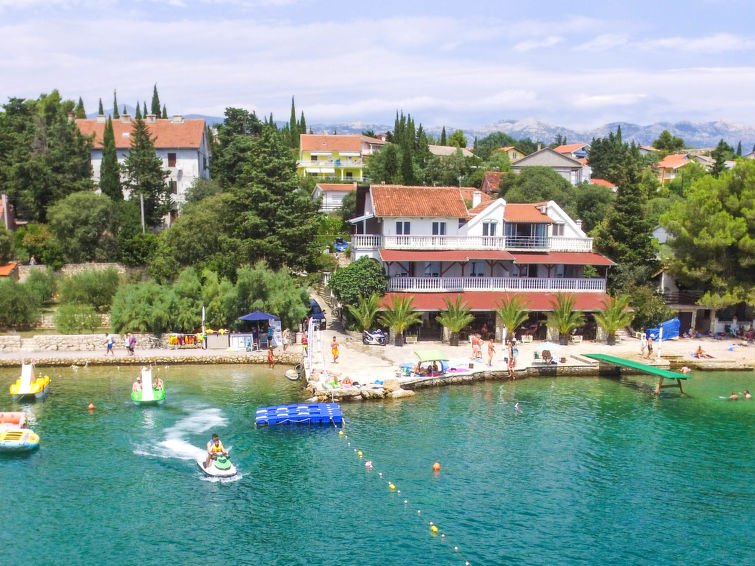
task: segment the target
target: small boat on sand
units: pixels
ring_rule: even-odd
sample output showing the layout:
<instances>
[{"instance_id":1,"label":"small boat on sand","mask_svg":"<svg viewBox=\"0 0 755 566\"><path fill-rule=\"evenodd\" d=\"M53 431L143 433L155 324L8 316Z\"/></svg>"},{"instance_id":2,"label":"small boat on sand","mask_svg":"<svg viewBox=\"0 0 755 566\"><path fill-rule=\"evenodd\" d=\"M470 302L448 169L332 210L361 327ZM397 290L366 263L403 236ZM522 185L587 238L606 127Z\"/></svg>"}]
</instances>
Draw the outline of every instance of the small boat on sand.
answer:
<instances>
[{"instance_id":1,"label":"small boat on sand","mask_svg":"<svg viewBox=\"0 0 755 566\"><path fill-rule=\"evenodd\" d=\"M22 366L22 370L20 378L10 386L10 392L14 401L25 399L43 399L49 390L50 379L48 376L33 378L34 368L34 363L24 364Z\"/></svg>"}]
</instances>

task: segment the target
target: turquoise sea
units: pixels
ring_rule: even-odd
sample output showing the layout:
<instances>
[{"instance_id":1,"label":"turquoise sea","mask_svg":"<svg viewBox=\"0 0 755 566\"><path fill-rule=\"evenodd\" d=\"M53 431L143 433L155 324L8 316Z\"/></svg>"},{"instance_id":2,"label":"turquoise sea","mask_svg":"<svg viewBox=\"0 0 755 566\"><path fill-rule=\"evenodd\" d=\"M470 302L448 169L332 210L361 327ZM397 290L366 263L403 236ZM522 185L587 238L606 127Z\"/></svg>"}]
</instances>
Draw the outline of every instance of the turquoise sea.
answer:
<instances>
[{"instance_id":1,"label":"turquoise sea","mask_svg":"<svg viewBox=\"0 0 755 566\"><path fill-rule=\"evenodd\" d=\"M168 387L164 406L144 408L131 405L129 393L137 368L123 368L39 369L52 377L51 393L43 403L13 404L6 390L19 371L0 370L0 410L26 410L42 440L39 450L22 456L0 455L2 565L93 564L408 565L589 564L754 564L755 556L755 400L728 401L731 391L755 390L755 373L693 373L684 397L669 388L659 399L650 394L652 378L542 378L422 390L414 397L396 401L344 404L344 436L334 426L254 427L257 407L302 401L300 386L284 378L284 368L232 366L175 366L155 368ZM235 481L208 481L193 463L213 431L220 434L242 476Z\"/></svg>"}]
</instances>

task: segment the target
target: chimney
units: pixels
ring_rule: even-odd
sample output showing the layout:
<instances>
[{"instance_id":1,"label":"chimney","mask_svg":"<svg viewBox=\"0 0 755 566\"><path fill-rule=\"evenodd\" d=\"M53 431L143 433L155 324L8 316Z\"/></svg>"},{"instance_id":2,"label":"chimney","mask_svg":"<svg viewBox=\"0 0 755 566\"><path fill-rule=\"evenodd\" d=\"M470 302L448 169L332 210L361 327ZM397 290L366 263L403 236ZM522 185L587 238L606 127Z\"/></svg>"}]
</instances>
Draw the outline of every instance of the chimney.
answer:
<instances>
[{"instance_id":1,"label":"chimney","mask_svg":"<svg viewBox=\"0 0 755 566\"><path fill-rule=\"evenodd\" d=\"M184 122L184 119L182 115L173 115L171 122L171 123L175 123L180 124Z\"/></svg>"},{"instance_id":2,"label":"chimney","mask_svg":"<svg viewBox=\"0 0 755 566\"><path fill-rule=\"evenodd\" d=\"M131 119L131 116L127 113L123 113L120 115L120 119L122 123L126 124L130 123Z\"/></svg>"},{"instance_id":3,"label":"chimney","mask_svg":"<svg viewBox=\"0 0 755 566\"><path fill-rule=\"evenodd\" d=\"M472 208L476 207L480 204L482 199L482 195L481 191L474 191L473 195L472 204Z\"/></svg>"},{"instance_id":4,"label":"chimney","mask_svg":"<svg viewBox=\"0 0 755 566\"><path fill-rule=\"evenodd\" d=\"M96 117L96 123L106 123L107 119L107 117L103 114L101 114Z\"/></svg>"},{"instance_id":5,"label":"chimney","mask_svg":"<svg viewBox=\"0 0 755 566\"><path fill-rule=\"evenodd\" d=\"M157 118L156 114L147 114L146 118L146 122L149 123L156 123Z\"/></svg>"},{"instance_id":6,"label":"chimney","mask_svg":"<svg viewBox=\"0 0 755 566\"><path fill-rule=\"evenodd\" d=\"M577 219L576 222L577 228L580 230L582 230L582 221L581 219Z\"/></svg>"}]
</instances>

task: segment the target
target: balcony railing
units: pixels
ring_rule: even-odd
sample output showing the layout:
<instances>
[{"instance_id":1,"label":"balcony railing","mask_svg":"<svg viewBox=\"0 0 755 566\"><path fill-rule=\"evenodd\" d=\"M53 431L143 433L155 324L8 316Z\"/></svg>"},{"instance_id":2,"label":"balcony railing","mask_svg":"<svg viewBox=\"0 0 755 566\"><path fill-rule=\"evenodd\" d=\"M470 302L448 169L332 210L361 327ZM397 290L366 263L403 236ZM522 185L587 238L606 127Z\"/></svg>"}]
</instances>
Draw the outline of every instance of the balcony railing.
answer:
<instances>
[{"instance_id":1,"label":"balcony railing","mask_svg":"<svg viewBox=\"0 0 755 566\"><path fill-rule=\"evenodd\" d=\"M605 278L536 278L526 277L520 278L498 277L394 277L388 280L388 291L395 292L462 292L466 291L537 292L556 292L560 291L591 292L605 292Z\"/></svg>"},{"instance_id":2,"label":"balcony railing","mask_svg":"<svg viewBox=\"0 0 755 566\"><path fill-rule=\"evenodd\" d=\"M300 167L331 167L329 168L338 167L363 167L363 161L361 158L357 159L349 159L339 159L317 160L299 160L296 164Z\"/></svg>"},{"instance_id":3,"label":"balcony railing","mask_svg":"<svg viewBox=\"0 0 755 566\"><path fill-rule=\"evenodd\" d=\"M390 236L364 234L352 236L352 248L359 250L392 249L399 250L479 250L483 249L500 250L558 251L592 252L593 238L546 237L512 236L428 236L424 235Z\"/></svg>"}]
</instances>

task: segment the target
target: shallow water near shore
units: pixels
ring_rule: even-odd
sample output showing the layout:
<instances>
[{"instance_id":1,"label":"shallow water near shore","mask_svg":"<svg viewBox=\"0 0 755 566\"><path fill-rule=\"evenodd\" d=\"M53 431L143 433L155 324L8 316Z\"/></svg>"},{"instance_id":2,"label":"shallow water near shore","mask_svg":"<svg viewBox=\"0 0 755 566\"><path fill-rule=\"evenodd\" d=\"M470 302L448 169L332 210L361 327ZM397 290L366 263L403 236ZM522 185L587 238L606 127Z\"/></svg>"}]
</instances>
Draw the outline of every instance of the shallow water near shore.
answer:
<instances>
[{"instance_id":1,"label":"shallow water near shore","mask_svg":"<svg viewBox=\"0 0 755 566\"><path fill-rule=\"evenodd\" d=\"M19 372L0 369L0 410L25 410L42 441L39 450L25 455L0 455L3 564L202 564L218 559L230 564L458 564L708 563L753 564L755 400L728 401L731 391L755 390L755 372L695 372L686 385L687 397L667 388L659 399L652 396L653 378L539 378L422 390L413 398L341 405L346 421L342 437L333 426L254 427L257 407L302 401L300 386L284 378L282 367L176 366L155 368L167 385L167 403L157 407L135 407L128 396L137 368L38 369L52 378L51 393L43 403L12 403L7 388ZM234 481L208 481L193 462L213 431L219 433L241 475ZM434 461L442 464L439 474L432 471Z\"/></svg>"}]
</instances>

